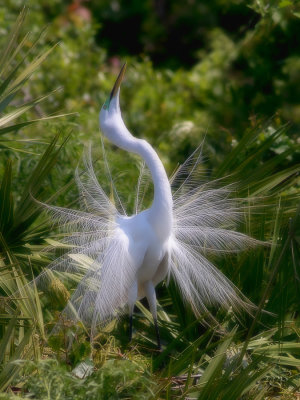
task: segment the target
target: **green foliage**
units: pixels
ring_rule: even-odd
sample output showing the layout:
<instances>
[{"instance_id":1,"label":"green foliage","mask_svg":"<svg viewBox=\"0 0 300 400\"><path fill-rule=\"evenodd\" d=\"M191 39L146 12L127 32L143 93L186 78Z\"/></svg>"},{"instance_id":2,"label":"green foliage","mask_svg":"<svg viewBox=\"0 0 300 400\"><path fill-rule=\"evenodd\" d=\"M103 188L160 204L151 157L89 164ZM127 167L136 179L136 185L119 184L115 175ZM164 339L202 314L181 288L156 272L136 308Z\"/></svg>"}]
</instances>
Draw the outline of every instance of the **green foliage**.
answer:
<instances>
[{"instance_id":1,"label":"green foliage","mask_svg":"<svg viewBox=\"0 0 300 400\"><path fill-rule=\"evenodd\" d=\"M199 125L204 130L212 131L214 136L219 129L227 133L228 139L242 137L241 133L249 127L249 119L254 122L276 114L281 122L291 121L296 125L295 136L299 127L299 71L299 40L298 36L300 8L298 1L260 0L245 1L235 0L191 1L187 3L181 3L175 0L160 2L145 1L143 2L119 0L116 4L108 1L89 4L95 18L99 23L97 38L100 46L104 45L112 56L119 55L125 56L146 54L154 63L156 67L162 67L160 72L172 70L181 79L174 80L166 93L173 93L172 87L179 84L181 96L185 95L184 102L191 109L195 109L203 115ZM181 117L176 106L175 118ZM120 35L119 31L126 31L126 35ZM169 108L167 100L164 108ZM183 64L187 70L182 71ZM186 114L187 119L192 118Z\"/></svg>"},{"instance_id":2,"label":"green foliage","mask_svg":"<svg viewBox=\"0 0 300 400\"><path fill-rule=\"evenodd\" d=\"M64 366L60 365L54 360L48 360L37 363L27 363L24 369L24 373L26 377L26 385L23 389L23 393L27 393L32 397L42 400L50 399L53 400L79 400L84 398L88 400L109 399L123 399L127 398L134 399L146 399L150 398L151 390L151 381L141 366L129 360L109 360L98 370L94 372L90 376L79 379L70 372Z\"/></svg>"},{"instance_id":3,"label":"green foliage","mask_svg":"<svg viewBox=\"0 0 300 400\"><path fill-rule=\"evenodd\" d=\"M214 399L261 399L274 394L290 400L299 386L299 267L300 263L299 238L299 118L297 30L299 19L296 1L253 1L249 7L241 1L190 2L186 4L168 2L173 18L169 25L158 26L155 15L149 17L150 2L126 2L127 15L122 1L117 17L112 8L112 2L84 3L104 18L98 25L91 19L85 20L60 1L31 1L31 10L24 25L25 11L17 18L22 1L8 1L0 8L1 42L0 75L0 335L0 390L6 391L0 398L13 399L20 390L24 398L52 399L185 398ZM133 11L143 16L143 37L137 40L154 44L153 63L147 57L129 58L129 69L123 86L121 99L127 124L135 135L147 138L158 151L170 174L205 137L201 180L217 178L223 184L233 184L245 211L245 219L238 229L270 244L239 255L212 260L258 306L253 318L241 315L239 321L230 311L212 310L220 325L208 329L181 300L174 282L158 287L160 329L164 351L158 355L154 349L156 341L152 318L145 302L138 303L134 324L136 330L132 344L128 345L128 320L113 321L91 344L87 327L66 322L63 329L55 335L50 333L59 317L56 311L62 309L81 277L57 273L49 274L49 285L39 289L29 283L40 270L67 248L59 243L61 238L35 199L70 207L78 207L77 193L73 183L73 175L86 143L91 140L94 145L94 164L101 183L109 194L111 189L104 176L98 128L99 105L105 100L118 69L119 58L110 60L97 34L112 17L119 24ZM186 20L193 26L203 20L203 42L187 56L194 62L188 69L173 69L180 58L173 52L166 67L157 68L161 51L156 45L166 32L172 32ZM138 179L137 158L109 146L108 157L116 185L131 212L134 202L134 187ZM230 28L226 18L235 12L243 17L237 28ZM67 113L80 112L65 119L52 117L60 109ZM77 258L74 262L82 264L83 272L89 259ZM92 375L77 376L85 365ZM152 202L151 186L145 197L145 204ZM41 35L40 30L49 22L47 33ZM59 138L71 133L68 143ZM110 8L105 17L101 12ZM53 91L62 85L63 90Z\"/></svg>"},{"instance_id":4,"label":"green foliage","mask_svg":"<svg viewBox=\"0 0 300 400\"><path fill-rule=\"evenodd\" d=\"M121 98L127 123L136 135L145 137L158 147L171 173L178 162L182 162L205 135L209 150L210 168L221 161L223 157L247 131L274 115L274 120L269 122L269 129L276 129L287 121L292 121L292 128L281 137L282 146L296 150L299 115L299 105L297 91L299 76L297 67L299 58L297 29L298 19L294 14L297 10L297 3L281 8L276 1L269 6L263 2L251 4L255 12L241 2L231 1L226 4L222 0L204 4L181 5L170 1L174 25L183 12L187 21L195 19L199 27L199 15L202 15L204 24L202 28L204 41L198 48L196 60L187 70L156 69L147 57L141 62L129 56L129 68ZM76 152L80 157L79 147L89 139L97 140L98 130L97 117L99 105L104 102L118 68L119 59L107 60L103 36L98 47L94 39L98 26L93 19L83 21L72 9L55 2L47 3L32 0L32 9L29 16L30 25L35 33L51 20L47 35L41 37L40 47L61 41L55 51L49 54L47 63L41 66L40 73L32 76L29 92L31 99L60 86L63 90L50 95L50 101L41 105L39 111L43 113L51 113L61 108L68 112L81 110L79 118L73 117L73 124L76 134ZM118 2L120 9L119 13L114 11L110 2L102 2L91 7L103 20L114 18L119 23L135 11L149 13L152 5L140 5L135 2L123 9L123 2ZM8 3L2 23L7 24L19 8L17 2ZM41 137L33 128L30 137ZM290 156L295 160L299 159L299 153L294 153ZM188 46L180 48L176 45L176 52L184 51ZM259 3L266 12L259 11ZM267 156L272 157L274 149ZM243 16L240 23L238 15Z\"/></svg>"},{"instance_id":5,"label":"green foliage","mask_svg":"<svg viewBox=\"0 0 300 400\"><path fill-rule=\"evenodd\" d=\"M29 61L30 55L36 47L36 41L28 45L28 35L26 35L20 41L20 34L26 13L24 8L9 34L6 42L3 47L1 55L0 70L0 112L6 114L0 118L0 122L1 150L8 147L3 143L7 141L1 137L9 132L15 132L24 127L36 123L40 119L31 120L17 124L10 124L15 120L31 109L35 107L48 96L39 97L35 99L31 99L25 103L23 102L12 110L10 110L10 105L34 72L42 63L50 53L53 47L45 51L45 49L39 54ZM46 120L50 118L43 118Z\"/></svg>"},{"instance_id":6,"label":"green foliage","mask_svg":"<svg viewBox=\"0 0 300 400\"><path fill-rule=\"evenodd\" d=\"M0 294L1 298L0 313L0 389L6 389L19 371L19 366L14 363L16 359L39 357L40 351L37 343L40 338L45 338L44 323L41 304L37 290L35 286L29 286L29 281L33 275L30 257L32 253L30 246L42 241L41 234L42 230L36 223L37 218L41 214L41 210L35 199L41 194L46 176L48 176L56 161L60 148L57 144L59 134L52 141L25 182L21 180L20 197L16 197L13 190L12 169L12 163L10 158L5 160L0 189L0 270ZM16 133L19 129L37 122L37 119L21 123L11 124L18 118L42 101L45 97L17 105L10 111L10 104L25 85L32 74L44 60L50 51L45 51L27 63L28 50L24 52L24 44L27 39L27 35L18 43L20 31L25 17L25 9L18 18L7 39L7 45L3 48L0 65L0 107L2 115L0 119L1 136L12 132ZM10 151L12 147L1 144L1 150ZM2 138L1 143L8 140Z\"/></svg>"}]
</instances>

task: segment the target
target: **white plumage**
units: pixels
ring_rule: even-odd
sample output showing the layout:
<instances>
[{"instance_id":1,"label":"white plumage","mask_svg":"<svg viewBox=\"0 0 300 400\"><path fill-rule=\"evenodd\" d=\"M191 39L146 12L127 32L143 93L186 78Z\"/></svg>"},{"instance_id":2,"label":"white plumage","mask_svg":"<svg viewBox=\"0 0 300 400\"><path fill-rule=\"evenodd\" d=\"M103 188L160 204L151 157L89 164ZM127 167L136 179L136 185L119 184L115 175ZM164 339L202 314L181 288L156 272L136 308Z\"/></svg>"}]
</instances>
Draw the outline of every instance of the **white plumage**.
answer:
<instances>
[{"instance_id":1,"label":"white plumage","mask_svg":"<svg viewBox=\"0 0 300 400\"><path fill-rule=\"evenodd\" d=\"M153 148L144 140L135 138L127 129L122 119L119 104L120 85L125 71L125 64L119 75L109 98L101 109L99 118L102 132L113 143L126 151L135 153L141 156L150 171L154 187L154 199L150 208L139 212L140 204L140 197L139 189L136 198L136 215L127 216L112 203L100 185L93 169L90 150L85 160L86 173L81 176L76 172L76 180L87 212L64 208L47 206L54 218L59 219L59 224L68 228L69 234L64 242L72 246L71 250L62 257L51 264L48 268L58 271L77 272L76 255L81 254L87 256L94 261L86 270L68 306L69 310L95 330L99 324L103 324L122 311L128 304L132 327L132 315L135 301L146 296L154 319L159 347L160 343L157 325L155 286L167 277L172 276L177 284L185 301L189 302L197 315L206 310L209 304L219 304L225 307L242 308L247 309L248 305L241 294L225 276L206 258L206 254L217 252L234 252L255 245L256 241L245 235L232 230L242 213L230 196L230 188L214 188L214 184L200 184L193 179L200 160L201 148L198 148L169 181L162 163ZM141 174L139 183L143 180Z\"/></svg>"}]
</instances>

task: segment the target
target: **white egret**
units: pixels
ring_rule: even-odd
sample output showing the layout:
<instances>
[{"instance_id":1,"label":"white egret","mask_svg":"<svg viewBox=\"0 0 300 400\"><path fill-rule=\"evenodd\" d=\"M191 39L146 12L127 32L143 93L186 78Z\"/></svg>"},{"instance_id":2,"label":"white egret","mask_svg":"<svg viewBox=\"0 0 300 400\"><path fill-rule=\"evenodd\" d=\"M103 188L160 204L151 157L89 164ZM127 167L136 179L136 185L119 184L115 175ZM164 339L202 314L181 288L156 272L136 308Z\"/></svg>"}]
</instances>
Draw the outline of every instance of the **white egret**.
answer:
<instances>
[{"instance_id":1,"label":"white egret","mask_svg":"<svg viewBox=\"0 0 300 400\"><path fill-rule=\"evenodd\" d=\"M230 188L215 188L208 184L200 184L192 180L199 161L199 148L177 171L171 185L163 165L156 152L147 141L134 137L127 129L122 118L119 103L120 86L124 76L126 64L121 70L109 97L102 107L99 116L101 131L113 144L126 151L139 155L150 170L154 188L154 197L151 207L132 216L128 216L114 205L99 184L92 166L91 155L85 159L86 173L82 176L75 174L87 211L82 211L50 206L49 208L62 223L69 227L70 234L66 241L73 246L72 250L51 264L50 269L73 272L79 268L76 262L78 255L86 256L94 261L88 267L69 304L69 309L75 310L77 317L86 322L90 323L93 329L116 315L128 305L130 320L130 339L132 334L132 318L134 306L137 300L146 297L153 317L156 331L158 347L161 347L157 322L156 285L169 276L173 277L185 301L190 303L195 313L207 312L207 305L215 304L236 309L248 309L249 305L241 293L204 255L209 252L232 252L254 245L257 241L232 229L242 213L230 196Z\"/></svg>"}]
</instances>

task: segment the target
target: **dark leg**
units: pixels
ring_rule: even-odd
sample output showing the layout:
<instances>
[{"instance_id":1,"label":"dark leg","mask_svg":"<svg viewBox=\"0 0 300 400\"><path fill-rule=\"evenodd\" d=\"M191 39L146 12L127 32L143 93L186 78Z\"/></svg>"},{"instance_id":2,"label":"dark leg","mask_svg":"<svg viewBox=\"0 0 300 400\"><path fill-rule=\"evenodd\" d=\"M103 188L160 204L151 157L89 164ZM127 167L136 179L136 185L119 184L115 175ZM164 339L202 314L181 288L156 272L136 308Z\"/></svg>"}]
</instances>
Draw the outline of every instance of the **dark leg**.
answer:
<instances>
[{"instance_id":1,"label":"dark leg","mask_svg":"<svg viewBox=\"0 0 300 400\"><path fill-rule=\"evenodd\" d=\"M156 335L157 339L157 343L159 351L161 350L161 344L157 319L156 300L156 295L154 286L152 282L150 281L149 281L144 284L146 295L153 318L154 322Z\"/></svg>"},{"instance_id":2,"label":"dark leg","mask_svg":"<svg viewBox=\"0 0 300 400\"><path fill-rule=\"evenodd\" d=\"M129 317L129 341L130 343L132 339L133 327L133 316L132 313Z\"/></svg>"},{"instance_id":3,"label":"dark leg","mask_svg":"<svg viewBox=\"0 0 300 400\"><path fill-rule=\"evenodd\" d=\"M161 351L161 344L159 330L157 320L155 317L154 322L155 328L157 340L158 350Z\"/></svg>"},{"instance_id":4,"label":"dark leg","mask_svg":"<svg viewBox=\"0 0 300 400\"><path fill-rule=\"evenodd\" d=\"M129 316L129 343L132 339L133 329L133 317L134 307L137 297L137 292L138 288L137 286L137 282L135 281L129 291L128 296Z\"/></svg>"}]
</instances>

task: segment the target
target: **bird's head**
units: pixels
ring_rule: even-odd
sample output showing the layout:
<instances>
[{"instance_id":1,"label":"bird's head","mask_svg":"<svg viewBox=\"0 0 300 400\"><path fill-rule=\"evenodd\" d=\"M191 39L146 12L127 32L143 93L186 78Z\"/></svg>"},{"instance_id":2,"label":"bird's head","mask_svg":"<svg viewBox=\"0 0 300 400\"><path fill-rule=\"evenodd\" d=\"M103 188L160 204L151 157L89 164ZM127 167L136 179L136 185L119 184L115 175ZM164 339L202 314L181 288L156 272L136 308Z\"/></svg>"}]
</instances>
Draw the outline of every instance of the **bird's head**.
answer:
<instances>
[{"instance_id":1,"label":"bird's head","mask_svg":"<svg viewBox=\"0 0 300 400\"><path fill-rule=\"evenodd\" d=\"M99 118L100 127L104 135L112 142L116 142L117 138L121 133L125 134L124 128L129 133L126 128L122 119L120 110L119 99L120 87L125 74L126 68L126 62L122 67L113 87L109 96L103 105L100 111Z\"/></svg>"}]
</instances>

